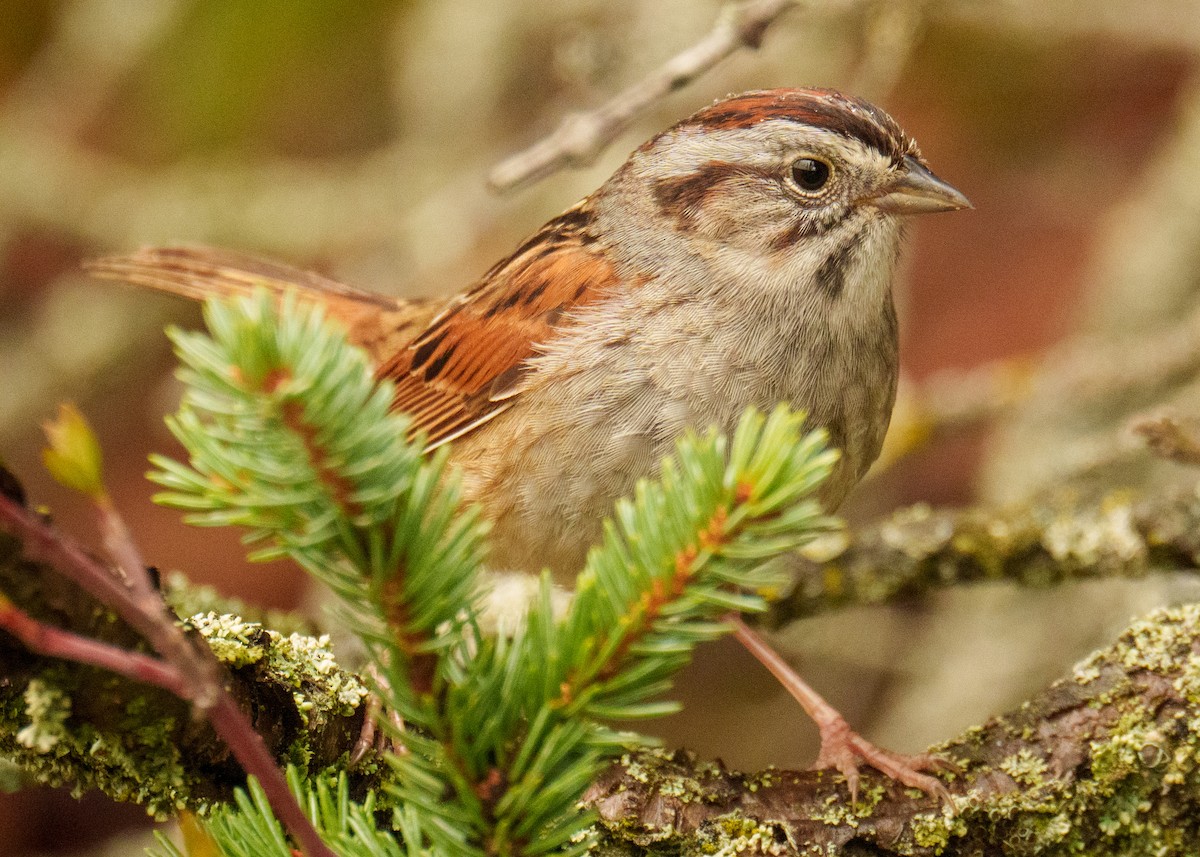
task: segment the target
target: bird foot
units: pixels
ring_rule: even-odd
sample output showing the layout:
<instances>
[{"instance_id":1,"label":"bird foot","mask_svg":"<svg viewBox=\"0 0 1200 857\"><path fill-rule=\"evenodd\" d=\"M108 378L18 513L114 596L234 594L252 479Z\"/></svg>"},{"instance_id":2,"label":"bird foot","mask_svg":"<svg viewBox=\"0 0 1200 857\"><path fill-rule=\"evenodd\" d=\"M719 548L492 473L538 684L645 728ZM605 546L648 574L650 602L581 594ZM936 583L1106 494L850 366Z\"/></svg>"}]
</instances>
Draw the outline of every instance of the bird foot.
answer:
<instances>
[{"instance_id":1,"label":"bird foot","mask_svg":"<svg viewBox=\"0 0 1200 857\"><path fill-rule=\"evenodd\" d=\"M389 709L386 715L394 728L395 735L391 736L378 728L378 719L383 708L383 702L377 692L371 691L366 696L364 718L357 741L349 754L349 767L354 768L370 754L380 755L387 751L397 755L405 755L408 751L400 736L405 730L405 723L398 713ZM386 686L384 680L374 666L369 666L368 671L375 681Z\"/></svg>"},{"instance_id":2,"label":"bird foot","mask_svg":"<svg viewBox=\"0 0 1200 857\"><path fill-rule=\"evenodd\" d=\"M845 778L850 791L852 802L856 802L860 780L859 763L865 762L896 781L936 797L942 802L953 807L953 800L949 792L939 780L922 771L949 772L958 770L957 766L947 760L930 754L904 755L880 748L856 733L842 717L837 716L820 723L821 748L813 769L837 769Z\"/></svg>"}]
</instances>

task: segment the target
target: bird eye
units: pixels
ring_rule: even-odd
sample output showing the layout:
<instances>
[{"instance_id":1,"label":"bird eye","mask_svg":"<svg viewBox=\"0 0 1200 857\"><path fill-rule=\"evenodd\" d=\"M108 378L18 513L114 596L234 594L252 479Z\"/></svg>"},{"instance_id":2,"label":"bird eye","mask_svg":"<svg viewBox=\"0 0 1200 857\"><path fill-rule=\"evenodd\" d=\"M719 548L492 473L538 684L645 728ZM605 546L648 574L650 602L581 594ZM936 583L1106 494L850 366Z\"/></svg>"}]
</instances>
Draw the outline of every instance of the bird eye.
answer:
<instances>
[{"instance_id":1,"label":"bird eye","mask_svg":"<svg viewBox=\"0 0 1200 857\"><path fill-rule=\"evenodd\" d=\"M791 168L792 179L799 188L808 192L816 192L825 186L829 179L831 171L830 167L826 162L812 158L804 157L794 162Z\"/></svg>"}]
</instances>

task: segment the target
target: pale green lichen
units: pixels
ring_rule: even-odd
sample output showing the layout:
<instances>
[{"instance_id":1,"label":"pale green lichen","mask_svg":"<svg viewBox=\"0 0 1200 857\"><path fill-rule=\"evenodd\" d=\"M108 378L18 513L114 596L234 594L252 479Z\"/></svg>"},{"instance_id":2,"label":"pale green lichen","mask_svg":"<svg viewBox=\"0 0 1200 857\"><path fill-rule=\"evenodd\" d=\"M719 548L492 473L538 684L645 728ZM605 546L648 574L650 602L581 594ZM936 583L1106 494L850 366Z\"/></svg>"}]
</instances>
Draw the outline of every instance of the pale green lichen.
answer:
<instances>
[{"instance_id":1,"label":"pale green lichen","mask_svg":"<svg viewBox=\"0 0 1200 857\"><path fill-rule=\"evenodd\" d=\"M1133 623L1123 635L1121 646L1121 663L1129 670L1143 669L1162 674L1175 674L1182 659L1190 657L1190 649L1200 623L1200 605L1191 604L1168 610L1157 611Z\"/></svg>"},{"instance_id":2,"label":"pale green lichen","mask_svg":"<svg viewBox=\"0 0 1200 857\"><path fill-rule=\"evenodd\" d=\"M1177 692L1192 703L1200 704L1200 657L1195 654L1189 654L1186 662L1178 677L1174 680L1173 685Z\"/></svg>"},{"instance_id":3,"label":"pale green lichen","mask_svg":"<svg viewBox=\"0 0 1200 857\"><path fill-rule=\"evenodd\" d=\"M259 662L266 654L266 648L263 644L264 630L260 623L245 621L239 616L209 612L188 617L183 624L193 628L203 636L215 655L222 663L234 668L246 666Z\"/></svg>"},{"instance_id":4,"label":"pale green lichen","mask_svg":"<svg viewBox=\"0 0 1200 857\"><path fill-rule=\"evenodd\" d=\"M317 713L347 715L362 704L370 691L355 675L341 670L336 661L328 635L314 636L295 633L285 636L265 628L258 622L246 621L235 615L206 613L189 617L184 623L194 628L203 636L219 660L231 668L259 665L271 671L277 680L293 689L293 698L298 711L307 716Z\"/></svg>"},{"instance_id":5,"label":"pale green lichen","mask_svg":"<svg viewBox=\"0 0 1200 857\"><path fill-rule=\"evenodd\" d=\"M773 825L753 820L737 814L717 817L697 831L694 849L684 852L710 855L714 857L742 857L749 854L760 855L784 855L790 853L792 849L776 835L777 828Z\"/></svg>"},{"instance_id":6,"label":"pale green lichen","mask_svg":"<svg viewBox=\"0 0 1200 857\"><path fill-rule=\"evenodd\" d=\"M52 687L42 680L35 678L29 682L24 692L25 710L29 722L16 733L17 742L36 753L47 754L61 741L69 737L65 724L71 713L71 698L57 687Z\"/></svg>"},{"instance_id":7,"label":"pale green lichen","mask_svg":"<svg viewBox=\"0 0 1200 857\"><path fill-rule=\"evenodd\" d=\"M1106 499L1099 509L1086 514L1071 514L1053 520L1044 529L1041 542L1049 555L1059 563L1089 567L1103 567L1107 565L1118 565L1125 568L1144 564L1147 552L1145 544L1134 526L1134 510L1129 497L1114 494Z\"/></svg>"},{"instance_id":8,"label":"pale green lichen","mask_svg":"<svg viewBox=\"0 0 1200 857\"><path fill-rule=\"evenodd\" d=\"M836 794L829 795L824 801L824 809L813 814L813 820L834 827L846 826L853 829L859 826L860 820L870 818L876 808L885 796L885 790L882 784L875 783L861 787L856 801L851 802Z\"/></svg>"},{"instance_id":9,"label":"pale green lichen","mask_svg":"<svg viewBox=\"0 0 1200 857\"><path fill-rule=\"evenodd\" d=\"M347 715L364 703L369 695L369 689L353 674L342 670L336 662L328 634L317 637L291 633L288 637L275 637L271 653L271 669L279 675L288 677L295 689L294 698L298 709L307 714L313 711L315 706L313 694L319 691L324 699L328 699L335 714Z\"/></svg>"},{"instance_id":10,"label":"pale green lichen","mask_svg":"<svg viewBox=\"0 0 1200 857\"><path fill-rule=\"evenodd\" d=\"M941 853L953 839L965 835L968 829L962 813L946 806L941 813L923 813L914 815L910 822L910 831L914 844L922 848L931 850L935 853Z\"/></svg>"},{"instance_id":11,"label":"pale green lichen","mask_svg":"<svg viewBox=\"0 0 1200 857\"><path fill-rule=\"evenodd\" d=\"M831 562L846 551L851 542L849 531L843 528L818 535L798 549L798 553L810 561L817 563L824 563Z\"/></svg>"},{"instance_id":12,"label":"pale green lichen","mask_svg":"<svg viewBox=\"0 0 1200 857\"><path fill-rule=\"evenodd\" d=\"M195 584L178 572L172 572L164 576L162 592L164 598L177 616L183 617L207 614L238 616L246 621L258 623L281 635L295 633L311 635L314 631L312 622L304 616L286 611L266 609L220 593L212 586Z\"/></svg>"},{"instance_id":13,"label":"pale green lichen","mask_svg":"<svg viewBox=\"0 0 1200 857\"><path fill-rule=\"evenodd\" d=\"M918 503L894 514L880 529L880 535L884 544L896 550L903 552L912 559L922 559L941 549L954 535L953 525L950 521L934 517L932 508L928 504Z\"/></svg>"},{"instance_id":14,"label":"pale green lichen","mask_svg":"<svg viewBox=\"0 0 1200 857\"><path fill-rule=\"evenodd\" d=\"M1045 778L1048 769L1045 761L1026 748L1022 748L1018 753L1002 760L998 766L1000 770L1007 774L1018 783L1033 788L1040 787L1045 784Z\"/></svg>"},{"instance_id":15,"label":"pale green lichen","mask_svg":"<svg viewBox=\"0 0 1200 857\"><path fill-rule=\"evenodd\" d=\"M627 753L622 755L619 761L626 777L627 778L636 782L647 784L651 782L651 771L641 762L639 757Z\"/></svg>"},{"instance_id":16,"label":"pale green lichen","mask_svg":"<svg viewBox=\"0 0 1200 857\"><path fill-rule=\"evenodd\" d=\"M747 777L745 784L746 789L751 793L755 793L761 788L769 788L779 783L778 771L771 765L768 768L754 776Z\"/></svg>"},{"instance_id":17,"label":"pale green lichen","mask_svg":"<svg viewBox=\"0 0 1200 857\"><path fill-rule=\"evenodd\" d=\"M112 692L115 704L122 694L113 690L123 680L112 677L98 681L92 673L82 673L68 664L55 664L27 683L24 694L35 719L13 735L5 750L33 780L51 785L71 784L76 795L94 786L115 799L140 803L150 814L163 819L186 804L186 778L173 737L176 733L174 720L161 714L159 704L141 696L106 707L105 697ZM104 723L78 721L72 712L81 707L105 711ZM81 706L73 703L72 694L87 693L86 703ZM84 687L77 686L83 675L87 675ZM4 716L7 721L12 714L6 710Z\"/></svg>"},{"instance_id":18,"label":"pale green lichen","mask_svg":"<svg viewBox=\"0 0 1200 857\"><path fill-rule=\"evenodd\" d=\"M720 767L710 762L701 762L686 770L679 766L675 753L660 747L646 747L635 753L624 753L619 761L627 779L650 787L655 792L682 804L711 802L717 797L711 786L706 785L706 779L719 776L723 773Z\"/></svg>"},{"instance_id":19,"label":"pale green lichen","mask_svg":"<svg viewBox=\"0 0 1200 857\"><path fill-rule=\"evenodd\" d=\"M1072 677L1079 685L1085 685L1099 678L1101 674L1101 667L1104 662L1104 651L1096 651L1075 665L1072 672Z\"/></svg>"}]
</instances>

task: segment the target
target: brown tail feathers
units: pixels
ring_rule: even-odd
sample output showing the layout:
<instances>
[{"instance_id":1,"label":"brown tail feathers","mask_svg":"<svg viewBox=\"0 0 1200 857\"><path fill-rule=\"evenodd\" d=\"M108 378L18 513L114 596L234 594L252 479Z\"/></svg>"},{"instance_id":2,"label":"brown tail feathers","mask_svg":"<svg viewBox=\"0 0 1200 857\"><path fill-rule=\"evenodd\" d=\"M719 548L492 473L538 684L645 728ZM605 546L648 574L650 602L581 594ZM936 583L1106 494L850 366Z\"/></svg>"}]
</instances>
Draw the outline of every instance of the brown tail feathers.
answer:
<instances>
[{"instance_id":1,"label":"brown tail feathers","mask_svg":"<svg viewBox=\"0 0 1200 857\"><path fill-rule=\"evenodd\" d=\"M128 255L111 256L85 262L83 268L95 277L123 282L183 296L198 301L217 295L232 296L249 294L259 287L279 296L292 291L301 299L323 304L328 314L346 326L350 340L368 351L379 364L407 345L441 307L441 301L405 301L355 289L313 272L235 252L199 246L146 247Z\"/></svg>"}]
</instances>

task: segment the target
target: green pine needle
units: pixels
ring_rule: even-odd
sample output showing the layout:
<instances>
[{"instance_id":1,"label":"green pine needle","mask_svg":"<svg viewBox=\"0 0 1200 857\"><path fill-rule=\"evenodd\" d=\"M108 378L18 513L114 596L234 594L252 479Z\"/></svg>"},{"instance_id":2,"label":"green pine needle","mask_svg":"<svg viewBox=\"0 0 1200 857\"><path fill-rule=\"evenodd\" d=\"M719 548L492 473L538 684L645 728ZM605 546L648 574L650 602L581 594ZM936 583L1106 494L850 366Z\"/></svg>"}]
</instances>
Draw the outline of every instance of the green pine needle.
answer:
<instances>
[{"instance_id":1,"label":"green pine needle","mask_svg":"<svg viewBox=\"0 0 1200 857\"><path fill-rule=\"evenodd\" d=\"M475 601L485 530L477 510L463 507L457 475L448 467L448 447L426 456L421 439L407 440L408 419L390 412L392 390L374 377L366 357L323 321L319 309L264 294L205 305L208 334L171 331L188 391L170 427L190 453L187 465L156 456L152 478L164 488L160 501L184 510L193 524L242 526L256 558L289 556L328 585L386 681L378 690L408 724L396 737L406 751L393 759L394 824L406 844L375 830L370 806L353 804L339 785L292 782L324 834L341 854L583 854L591 841L590 816L576 802L612 757L648 739L613 731L604 721L661 716L678 708L665 696L696 645L728 633L727 613L760 612L788 581L771 561L833 526L814 494L837 459L820 432L803 433L803 416L781 406L767 416L747 410L730 440L714 431L684 436L656 480L639 482L632 498L620 501L577 581L575 598L565 618L553 617L548 577L524 621L509 638L487 638L477 630ZM213 818L207 827L229 855L289 853L256 785ZM433 660L433 683L414 687L408 666L419 657Z\"/></svg>"}]
</instances>

